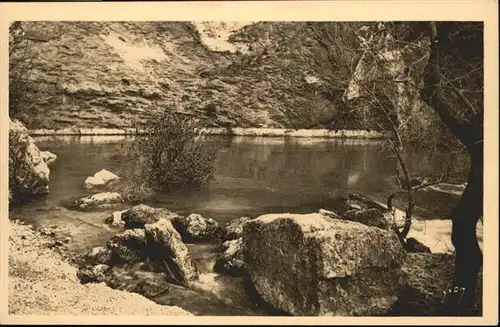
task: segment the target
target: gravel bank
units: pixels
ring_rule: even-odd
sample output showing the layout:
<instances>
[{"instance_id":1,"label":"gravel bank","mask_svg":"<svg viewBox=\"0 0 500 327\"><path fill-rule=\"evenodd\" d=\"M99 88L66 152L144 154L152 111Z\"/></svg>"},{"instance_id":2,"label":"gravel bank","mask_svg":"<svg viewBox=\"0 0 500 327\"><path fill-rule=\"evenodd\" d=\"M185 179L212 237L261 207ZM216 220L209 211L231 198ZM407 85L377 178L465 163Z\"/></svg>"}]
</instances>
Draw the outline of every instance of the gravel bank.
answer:
<instances>
[{"instance_id":1,"label":"gravel bank","mask_svg":"<svg viewBox=\"0 0 500 327\"><path fill-rule=\"evenodd\" d=\"M14 222L10 222L10 228L9 241L10 245L9 258L9 314L29 315L33 314L40 315L158 315L181 316L192 314L178 307L158 305L140 295L112 289L102 284L88 284L82 285L76 277L76 268L62 259L61 255L50 248L52 242L28 226Z\"/></svg>"}]
</instances>

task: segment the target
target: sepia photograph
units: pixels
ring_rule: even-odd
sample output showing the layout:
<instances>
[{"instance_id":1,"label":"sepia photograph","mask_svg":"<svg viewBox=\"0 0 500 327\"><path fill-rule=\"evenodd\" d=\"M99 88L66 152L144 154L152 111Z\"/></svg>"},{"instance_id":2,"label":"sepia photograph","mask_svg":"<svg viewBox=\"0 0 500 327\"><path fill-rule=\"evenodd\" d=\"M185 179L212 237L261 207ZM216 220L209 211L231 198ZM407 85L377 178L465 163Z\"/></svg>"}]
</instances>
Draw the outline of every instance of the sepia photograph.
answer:
<instances>
[{"instance_id":1,"label":"sepia photograph","mask_svg":"<svg viewBox=\"0 0 500 327\"><path fill-rule=\"evenodd\" d=\"M498 322L498 136L485 147L486 125L498 134L498 39L488 39L485 32L498 29L498 17L491 19L418 18L379 15L323 18L299 14L301 7L289 3L287 8L297 14L280 17L280 3L274 3L275 20L258 13L219 14L215 3L195 4L208 10L190 17L194 4L185 4L185 13L177 17L167 4L150 3L148 8L162 8L164 15L138 7L93 3L81 18L75 4L49 4L68 11L68 16L45 7L47 13L20 15L23 5L10 4L2 15L2 323L15 317L98 316L151 316L172 324L171 317L240 317L232 323L273 322L273 318L330 317L326 324L335 324L337 318L372 317L388 319L442 317L447 324L461 318L482 319L489 304L489 322ZM382 6L391 7L388 1L357 2L357 8ZM499 9L496 1L482 1L484 8ZM478 3L463 1L461 8Z\"/></svg>"}]
</instances>

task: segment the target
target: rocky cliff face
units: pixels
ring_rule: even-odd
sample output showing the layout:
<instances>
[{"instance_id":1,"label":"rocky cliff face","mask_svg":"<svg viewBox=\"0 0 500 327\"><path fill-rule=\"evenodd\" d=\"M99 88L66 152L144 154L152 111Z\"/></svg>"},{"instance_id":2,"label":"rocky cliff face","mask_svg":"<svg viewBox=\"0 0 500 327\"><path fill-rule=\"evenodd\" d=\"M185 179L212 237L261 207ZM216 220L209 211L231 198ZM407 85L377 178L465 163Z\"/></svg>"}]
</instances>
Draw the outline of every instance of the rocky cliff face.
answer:
<instances>
[{"instance_id":1,"label":"rocky cliff face","mask_svg":"<svg viewBox=\"0 0 500 327\"><path fill-rule=\"evenodd\" d=\"M17 120L13 121L9 120L9 202L21 202L27 197L35 195L44 195L49 193L49 181L50 171L47 164L48 160L54 158L47 155L49 153L40 152L33 139L28 134L28 130Z\"/></svg>"},{"instance_id":2,"label":"rocky cliff face","mask_svg":"<svg viewBox=\"0 0 500 327\"><path fill-rule=\"evenodd\" d=\"M354 126L345 126L337 119L342 108L341 97L347 82L348 72L342 69L330 47L324 43L324 34L334 33L337 26L333 23L290 22L259 22L242 28L229 37L229 41L247 45L247 52L235 57L228 65L221 66L201 77L208 84L200 91L204 98L210 99L211 105L226 116L229 124L236 122L241 125L260 127L264 126L301 128L330 127L332 122L337 122L337 128L350 128Z\"/></svg>"},{"instance_id":3,"label":"rocky cliff face","mask_svg":"<svg viewBox=\"0 0 500 327\"><path fill-rule=\"evenodd\" d=\"M30 79L35 86L36 96L31 97L36 103L37 112L29 125L39 127L66 127L76 125L80 127L133 127L135 122L147 121L166 106L175 105L184 98L194 102L191 92L196 89L199 82L197 74L200 69L212 69L216 62L220 63L226 60L223 54L212 53L201 43L199 35L195 27L188 23L142 22L31 22L23 24L26 32L28 55L24 53L22 47L16 56L25 56L33 59Z\"/></svg>"},{"instance_id":4,"label":"rocky cliff face","mask_svg":"<svg viewBox=\"0 0 500 327\"><path fill-rule=\"evenodd\" d=\"M329 50L321 42L321 33L333 28L333 24L313 23L261 22L257 23L169 22L22 22L25 40L11 56L11 65L20 60L31 59L30 94L24 107L35 107L20 118L31 128L99 127L110 128L134 127L136 123L146 123L167 107L201 118L205 126L276 127L318 127L330 124L339 108L345 74L337 68Z\"/></svg>"}]
</instances>

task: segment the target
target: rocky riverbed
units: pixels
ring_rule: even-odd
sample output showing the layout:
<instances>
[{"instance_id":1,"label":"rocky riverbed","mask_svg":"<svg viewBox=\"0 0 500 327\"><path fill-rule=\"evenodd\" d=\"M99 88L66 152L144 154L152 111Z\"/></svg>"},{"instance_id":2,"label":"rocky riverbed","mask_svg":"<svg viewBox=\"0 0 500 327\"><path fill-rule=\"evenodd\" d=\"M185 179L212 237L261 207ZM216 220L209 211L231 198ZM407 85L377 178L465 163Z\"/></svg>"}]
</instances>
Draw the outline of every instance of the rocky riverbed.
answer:
<instances>
[{"instance_id":1,"label":"rocky riverbed","mask_svg":"<svg viewBox=\"0 0 500 327\"><path fill-rule=\"evenodd\" d=\"M33 229L31 225L26 225L12 220L9 224L9 304L9 314L24 315L125 315L192 315L179 307L159 305L138 294L112 289L100 283L87 284L83 285L77 277L77 268L64 257L62 244L49 236Z\"/></svg>"},{"instance_id":2,"label":"rocky riverbed","mask_svg":"<svg viewBox=\"0 0 500 327\"><path fill-rule=\"evenodd\" d=\"M133 300L138 312L167 315L186 314L183 310L169 306L178 306L196 315L403 315L436 315L453 269L454 255L442 253L430 253L426 247L420 252L410 253L402 247L392 231L343 219L332 218L332 212L324 211L308 214L274 214L253 218L243 217L212 229L203 217L196 219L186 219L167 210L140 205L123 212L118 217L125 220L85 246L89 251L82 251L83 244L77 240L79 233L71 234L58 227L57 217L52 228L34 227L11 221L9 272L10 280L9 297L11 314L37 313L72 314L84 306L86 311L78 314L100 314L103 306L89 306L78 299L80 292L96 292L97 302L120 303ZM195 234L203 244L188 243ZM128 311L114 311L118 314L135 314ZM207 260L206 251L213 253L211 260ZM45 296L50 296L54 300L46 301ZM117 305L122 308L129 305Z\"/></svg>"}]
</instances>

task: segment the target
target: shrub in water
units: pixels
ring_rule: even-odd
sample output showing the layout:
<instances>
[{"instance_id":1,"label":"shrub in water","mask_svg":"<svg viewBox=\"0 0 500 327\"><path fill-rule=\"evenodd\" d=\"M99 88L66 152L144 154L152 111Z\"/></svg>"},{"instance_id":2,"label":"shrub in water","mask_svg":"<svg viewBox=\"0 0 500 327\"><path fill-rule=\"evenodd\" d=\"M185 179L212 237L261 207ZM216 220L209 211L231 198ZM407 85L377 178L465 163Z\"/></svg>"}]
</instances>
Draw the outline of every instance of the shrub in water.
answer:
<instances>
[{"instance_id":1,"label":"shrub in water","mask_svg":"<svg viewBox=\"0 0 500 327\"><path fill-rule=\"evenodd\" d=\"M127 155L129 160L127 172L123 174L127 179L121 190L123 194L128 200L136 202L150 198L158 191L170 191L189 188L199 188L212 179L215 173L215 160L217 154L213 145L202 142L201 137L195 129L195 123L187 117L174 114L167 110L160 119L146 127L144 135L138 136L130 148Z\"/></svg>"}]
</instances>

